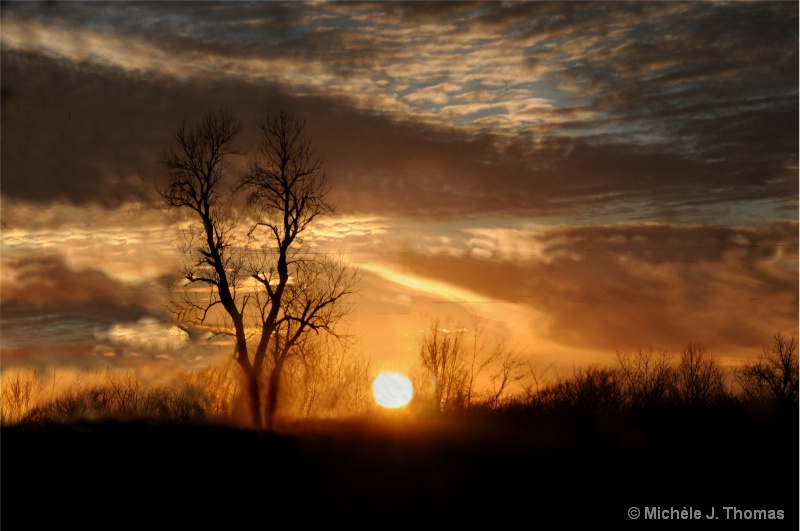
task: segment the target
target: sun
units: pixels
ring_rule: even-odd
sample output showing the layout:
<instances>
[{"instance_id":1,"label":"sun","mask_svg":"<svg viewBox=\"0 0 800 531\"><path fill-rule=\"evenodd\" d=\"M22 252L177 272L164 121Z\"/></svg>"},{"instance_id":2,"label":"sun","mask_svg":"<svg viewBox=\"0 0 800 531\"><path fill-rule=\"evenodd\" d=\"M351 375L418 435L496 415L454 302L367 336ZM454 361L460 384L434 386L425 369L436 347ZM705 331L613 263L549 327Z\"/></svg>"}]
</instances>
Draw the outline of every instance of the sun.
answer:
<instances>
[{"instance_id":1,"label":"sun","mask_svg":"<svg viewBox=\"0 0 800 531\"><path fill-rule=\"evenodd\" d=\"M408 377L400 373L394 372L382 372L374 379L372 388L375 401L384 408L393 409L401 408L409 403L413 396L413 386Z\"/></svg>"}]
</instances>

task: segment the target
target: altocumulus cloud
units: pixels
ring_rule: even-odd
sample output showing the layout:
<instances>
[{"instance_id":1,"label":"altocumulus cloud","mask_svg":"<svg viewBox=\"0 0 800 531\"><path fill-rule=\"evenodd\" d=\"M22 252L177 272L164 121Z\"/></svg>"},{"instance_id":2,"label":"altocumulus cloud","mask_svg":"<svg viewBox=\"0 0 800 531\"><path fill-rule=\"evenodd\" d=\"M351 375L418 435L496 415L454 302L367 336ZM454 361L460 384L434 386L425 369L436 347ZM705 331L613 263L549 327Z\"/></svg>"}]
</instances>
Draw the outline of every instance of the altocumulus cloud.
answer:
<instances>
[{"instance_id":1,"label":"altocumulus cloud","mask_svg":"<svg viewBox=\"0 0 800 531\"><path fill-rule=\"evenodd\" d=\"M341 176L339 195L345 208L409 214L460 215L477 210L511 215L628 218L653 216L694 219L723 215L728 201L751 217L763 218L765 208L796 208L797 6L791 3L675 4L540 3L439 5L398 4L196 4L8 5L3 7L4 140L4 193L112 201L114 197L153 197L134 177L147 166L155 149L169 141L168 131L206 102L231 106L247 115L266 102L306 109L323 152L332 154L330 172ZM21 178L27 160L35 163ZM342 135L350 149L335 140ZM49 87L65 87L56 94Z\"/></svg>"}]
</instances>

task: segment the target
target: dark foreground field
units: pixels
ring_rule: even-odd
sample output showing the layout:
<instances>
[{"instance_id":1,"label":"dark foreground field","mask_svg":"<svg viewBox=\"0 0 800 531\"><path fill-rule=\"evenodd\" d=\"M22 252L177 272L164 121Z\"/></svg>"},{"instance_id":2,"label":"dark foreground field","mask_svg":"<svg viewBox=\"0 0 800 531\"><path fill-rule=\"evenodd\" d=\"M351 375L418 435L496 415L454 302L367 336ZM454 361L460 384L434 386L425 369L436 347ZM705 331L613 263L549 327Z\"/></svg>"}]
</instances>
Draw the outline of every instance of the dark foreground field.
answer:
<instances>
[{"instance_id":1,"label":"dark foreground field","mask_svg":"<svg viewBox=\"0 0 800 531\"><path fill-rule=\"evenodd\" d=\"M304 528L339 524L378 529L408 524L441 524L479 528L548 529L579 526L698 528L736 526L740 529L798 529L798 423L794 416L785 419L711 415L691 417L665 414L638 419L534 418L453 422L420 421L409 417L297 426L287 433L259 432L212 427L155 426L144 423L111 423L40 427L36 429L4 428L0 440L2 452L2 530L21 529L151 527L155 529L241 529ZM702 519L679 520L679 510L701 511ZM646 508L660 507L661 522L646 518ZM783 510L783 520L747 520L763 515L779 516ZM638 520L630 520L628 513L633 506L641 511Z\"/></svg>"}]
</instances>

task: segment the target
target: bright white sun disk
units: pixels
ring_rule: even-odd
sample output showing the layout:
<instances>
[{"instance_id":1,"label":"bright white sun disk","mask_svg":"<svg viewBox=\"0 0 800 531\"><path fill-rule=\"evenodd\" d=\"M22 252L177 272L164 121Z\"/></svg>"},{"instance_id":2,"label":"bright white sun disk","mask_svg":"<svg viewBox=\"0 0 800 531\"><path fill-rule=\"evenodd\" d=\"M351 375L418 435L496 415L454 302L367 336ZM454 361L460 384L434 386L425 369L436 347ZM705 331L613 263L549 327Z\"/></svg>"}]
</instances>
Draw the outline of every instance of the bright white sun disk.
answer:
<instances>
[{"instance_id":1,"label":"bright white sun disk","mask_svg":"<svg viewBox=\"0 0 800 531\"><path fill-rule=\"evenodd\" d=\"M408 377L400 373L394 372L381 372L375 379L373 383L373 394L376 402L384 408L395 409L405 406L413 398L413 386Z\"/></svg>"}]
</instances>

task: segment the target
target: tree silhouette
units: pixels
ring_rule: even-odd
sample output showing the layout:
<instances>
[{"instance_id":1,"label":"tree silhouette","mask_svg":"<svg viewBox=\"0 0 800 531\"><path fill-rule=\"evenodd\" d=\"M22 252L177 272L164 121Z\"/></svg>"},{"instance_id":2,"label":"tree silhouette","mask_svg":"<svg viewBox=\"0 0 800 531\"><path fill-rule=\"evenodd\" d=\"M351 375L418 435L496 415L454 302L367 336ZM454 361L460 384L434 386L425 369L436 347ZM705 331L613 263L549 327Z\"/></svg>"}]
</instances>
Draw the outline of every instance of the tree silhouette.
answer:
<instances>
[{"instance_id":1,"label":"tree silhouette","mask_svg":"<svg viewBox=\"0 0 800 531\"><path fill-rule=\"evenodd\" d=\"M422 340L420 350L420 358L423 366L434 380L434 391L433 406L436 411L443 411L452 407L464 398L463 382L467 376L467 368L464 363L463 352L463 346L466 330L459 326L455 328L444 327L437 318L432 321L428 330Z\"/></svg>"},{"instance_id":2,"label":"tree silhouette","mask_svg":"<svg viewBox=\"0 0 800 531\"><path fill-rule=\"evenodd\" d=\"M664 351L658 352L640 349L633 352L617 352L617 359L623 387L623 394L629 407L635 410L652 410L663 406L670 402L674 394L676 372L673 368L669 354Z\"/></svg>"},{"instance_id":3,"label":"tree silhouette","mask_svg":"<svg viewBox=\"0 0 800 531\"><path fill-rule=\"evenodd\" d=\"M510 386L524 378L525 359L518 351L507 349L502 341L493 341L486 335L486 322L473 315L468 328L460 324L444 324L438 319L432 320L420 343L420 360L423 368L433 380L434 386L433 408L437 411L458 410L467 410L477 402L483 401L491 407L497 407ZM477 390L477 382L483 373L488 373L487 391L482 393Z\"/></svg>"},{"instance_id":4,"label":"tree silhouette","mask_svg":"<svg viewBox=\"0 0 800 531\"><path fill-rule=\"evenodd\" d=\"M234 357L242 372L253 427L273 426L282 372L288 359L302 350L308 331L335 333L335 326L347 311L342 302L353 290L357 274L341 261L310 252L301 237L315 219L334 210L325 200L327 185L320 158L306 135L304 123L283 112L255 122L260 134L257 155L246 172L233 183L227 182L227 157L242 154L231 146L241 127L228 110L208 113L194 128L180 127L175 136L176 145L163 153L159 160L169 173L168 184L159 190L168 207L187 208L195 215L185 252L187 259L182 275L187 283L171 306L179 321L214 327L217 332L232 335L235 343ZM232 203L239 192L247 199L244 212L237 213ZM206 288L200 295L195 287Z\"/></svg>"},{"instance_id":5,"label":"tree silhouette","mask_svg":"<svg viewBox=\"0 0 800 531\"><path fill-rule=\"evenodd\" d=\"M715 357L708 353L703 345L691 342L684 350L676 368L676 382L679 398L684 405L693 408L704 408L716 405L726 396L723 372Z\"/></svg>"},{"instance_id":6,"label":"tree silhouette","mask_svg":"<svg viewBox=\"0 0 800 531\"><path fill-rule=\"evenodd\" d=\"M526 375L524 369L526 365L526 361L520 353L515 350L507 350L503 348L502 344L498 344L490 360L493 366L491 371L490 378L492 388L491 392L490 401L493 408L497 408L500 404L501 398L511 385L522 380Z\"/></svg>"},{"instance_id":7,"label":"tree silhouette","mask_svg":"<svg viewBox=\"0 0 800 531\"><path fill-rule=\"evenodd\" d=\"M370 402L370 363L368 359L363 359L352 350L351 346L340 341L325 341L315 336L303 348L299 355L293 358L285 370L286 380L283 387L288 393L294 413L299 418L324 418L365 412Z\"/></svg>"},{"instance_id":8,"label":"tree silhouette","mask_svg":"<svg viewBox=\"0 0 800 531\"><path fill-rule=\"evenodd\" d=\"M621 410L623 402L623 393L620 381L620 372L612 368L593 365L580 369L575 369L573 374L569 377L559 377L552 383L541 390L537 399L537 405L545 411L570 412L590 412L600 415L618 414Z\"/></svg>"},{"instance_id":9,"label":"tree silhouette","mask_svg":"<svg viewBox=\"0 0 800 531\"><path fill-rule=\"evenodd\" d=\"M796 406L798 402L798 341L796 337L788 338L779 333L773 337L773 345L769 348L765 347L757 359L745 363L736 373L736 377L748 399L757 401L772 400L782 407Z\"/></svg>"}]
</instances>

